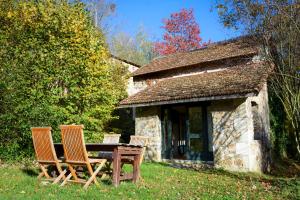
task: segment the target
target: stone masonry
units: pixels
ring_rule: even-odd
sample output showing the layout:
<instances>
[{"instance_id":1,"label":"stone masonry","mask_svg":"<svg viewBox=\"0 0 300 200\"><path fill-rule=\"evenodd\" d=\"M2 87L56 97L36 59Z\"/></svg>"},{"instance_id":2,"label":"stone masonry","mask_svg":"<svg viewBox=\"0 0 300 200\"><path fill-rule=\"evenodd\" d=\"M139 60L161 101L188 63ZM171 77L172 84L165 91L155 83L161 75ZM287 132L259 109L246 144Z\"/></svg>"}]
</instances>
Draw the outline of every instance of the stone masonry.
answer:
<instances>
[{"instance_id":1,"label":"stone masonry","mask_svg":"<svg viewBox=\"0 0 300 200\"><path fill-rule=\"evenodd\" d=\"M266 86L261 91L258 96L241 99L214 101L208 109L209 121L211 121L209 130L213 137L213 142L214 162L215 166L234 171L253 171L258 172L265 171L269 157L268 149L264 149L261 147L269 145L269 126L267 112L268 114L267 99L267 95ZM254 133L253 114L251 108L254 102L258 105L260 112L259 114L261 119L264 119L262 132L262 136L259 140L255 140Z\"/></svg>"},{"instance_id":2,"label":"stone masonry","mask_svg":"<svg viewBox=\"0 0 300 200\"><path fill-rule=\"evenodd\" d=\"M136 112L135 125L135 131L136 135L140 135L149 137L149 144L146 150L146 153L145 158L154 161L161 161L161 123L159 114L160 112L160 107L140 107L142 108L137 108Z\"/></svg>"},{"instance_id":3,"label":"stone masonry","mask_svg":"<svg viewBox=\"0 0 300 200\"><path fill-rule=\"evenodd\" d=\"M211 122L212 129L213 141L214 163L216 167L220 167L231 170L238 171L248 171L250 166L249 159L249 153L251 133L251 120L249 114L247 111L247 99L237 99L235 100L226 100L213 102L211 106L208 109L209 116L211 117Z\"/></svg>"},{"instance_id":4,"label":"stone masonry","mask_svg":"<svg viewBox=\"0 0 300 200\"><path fill-rule=\"evenodd\" d=\"M269 144L269 126L267 116L267 96L266 85L257 96L239 99L234 99L213 101L208 108L208 120L209 140L212 140L210 147L214 155L214 162L215 167L222 168L233 171L251 171L260 172L265 169L265 161L268 160L268 149L262 149L262 143ZM138 135L148 136L150 140L147 148L146 159L157 161L162 161L161 152L161 138L162 130L161 132L160 106L154 107L145 107L137 108L135 126L135 133ZM262 130L262 135L261 139L257 140L254 139L254 126L252 118L253 118L251 107L254 101L258 106L259 114L263 122L264 126Z\"/></svg>"}]
</instances>

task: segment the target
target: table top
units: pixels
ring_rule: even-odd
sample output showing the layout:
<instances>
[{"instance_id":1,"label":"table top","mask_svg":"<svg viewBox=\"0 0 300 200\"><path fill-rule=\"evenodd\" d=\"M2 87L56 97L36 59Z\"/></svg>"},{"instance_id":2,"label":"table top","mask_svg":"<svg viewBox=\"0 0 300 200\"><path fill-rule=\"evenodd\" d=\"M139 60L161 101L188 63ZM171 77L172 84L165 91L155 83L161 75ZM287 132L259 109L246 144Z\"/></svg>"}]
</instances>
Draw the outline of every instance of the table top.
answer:
<instances>
[{"instance_id":1,"label":"table top","mask_svg":"<svg viewBox=\"0 0 300 200\"><path fill-rule=\"evenodd\" d=\"M124 147L133 148L137 148L139 149L144 147L140 145L135 145L123 143L108 144L100 143L86 143L86 147L87 151L112 151L117 147ZM63 150L63 148L62 143L54 143L54 146L57 152L58 151Z\"/></svg>"},{"instance_id":2,"label":"table top","mask_svg":"<svg viewBox=\"0 0 300 200\"><path fill-rule=\"evenodd\" d=\"M132 147L136 147L141 148L144 146L140 145L136 145L124 143L108 143L110 144L102 143L86 143L86 146L117 146Z\"/></svg>"}]
</instances>

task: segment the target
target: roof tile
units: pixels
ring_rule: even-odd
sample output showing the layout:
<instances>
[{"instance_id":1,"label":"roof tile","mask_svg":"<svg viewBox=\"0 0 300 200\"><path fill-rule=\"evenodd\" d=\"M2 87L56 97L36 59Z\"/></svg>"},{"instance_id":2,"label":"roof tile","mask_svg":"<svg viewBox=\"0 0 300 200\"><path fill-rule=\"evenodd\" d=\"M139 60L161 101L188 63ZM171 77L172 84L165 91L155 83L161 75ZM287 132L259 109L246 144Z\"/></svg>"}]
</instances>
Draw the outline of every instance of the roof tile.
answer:
<instances>
[{"instance_id":1,"label":"roof tile","mask_svg":"<svg viewBox=\"0 0 300 200\"><path fill-rule=\"evenodd\" d=\"M257 54L258 50L257 45L250 40L246 37L241 38L228 41L224 41L219 43L214 43L205 48L193 51L181 53L177 53L169 55L164 57L160 57L153 60L148 64L135 71L133 74L133 76L145 75L146 74L158 72L183 67L189 66L197 64L204 63L230 58L242 56L251 55Z\"/></svg>"},{"instance_id":2,"label":"roof tile","mask_svg":"<svg viewBox=\"0 0 300 200\"><path fill-rule=\"evenodd\" d=\"M261 88L263 83L265 83L270 70L266 63L252 63L242 64L220 71L212 72L205 72L200 74L180 77L163 79L159 81L154 85L150 86L134 95L127 98L120 102L120 107L125 107L129 105L137 105L171 101L196 98L209 97L232 95L245 95L251 93L258 93Z\"/></svg>"}]
</instances>

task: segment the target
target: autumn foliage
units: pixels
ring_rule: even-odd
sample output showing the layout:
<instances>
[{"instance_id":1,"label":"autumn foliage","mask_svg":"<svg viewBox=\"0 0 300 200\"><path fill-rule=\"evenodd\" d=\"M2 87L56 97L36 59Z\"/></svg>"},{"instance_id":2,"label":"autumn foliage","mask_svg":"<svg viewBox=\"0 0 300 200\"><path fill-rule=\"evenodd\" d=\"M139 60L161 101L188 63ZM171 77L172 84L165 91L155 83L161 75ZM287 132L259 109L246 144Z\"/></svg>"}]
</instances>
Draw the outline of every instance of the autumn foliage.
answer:
<instances>
[{"instance_id":1,"label":"autumn foliage","mask_svg":"<svg viewBox=\"0 0 300 200\"><path fill-rule=\"evenodd\" d=\"M205 45L202 41L202 39L200 36L200 30L199 26L195 20L194 15L193 9L182 9L181 11L176 13L172 13L169 19L165 19L163 22L165 26L161 26L166 30L163 36L163 41L155 43L155 50L158 54L163 55L171 54L177 52L183 52L192 50L200 48Z\"/></svg>"}]
</instances>

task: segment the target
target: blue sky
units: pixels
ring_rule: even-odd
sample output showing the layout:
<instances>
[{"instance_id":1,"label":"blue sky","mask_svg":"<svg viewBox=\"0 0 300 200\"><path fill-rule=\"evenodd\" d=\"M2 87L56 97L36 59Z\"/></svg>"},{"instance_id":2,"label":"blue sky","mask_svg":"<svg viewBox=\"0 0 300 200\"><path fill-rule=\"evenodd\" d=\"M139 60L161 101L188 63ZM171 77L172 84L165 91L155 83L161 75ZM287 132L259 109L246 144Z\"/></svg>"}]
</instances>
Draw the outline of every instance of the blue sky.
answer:
<instances>
[{"instance_id":1,"label":"blue sky","mask_svg":"<svg viewBox=\"0 0 300 200\"><path fill-rule=\"evenodd\" d=\"M207 0L112 0L116 5L116 12L109 23L114 27L113 29L115 32L120 31L126 32L132 35L142 26L144 27L145 31L149 33L153 40L159 40L163 34L162 24L162 20L169 17L171 13L176 12L183 8L193 8L196 20L200 26L201 33L200 35L203 39L203 41L208 41L209 39L213 42L231 38L241 35L240 33L234 30L225 29L219 21L216 10L212 11L213 1Z\"/></svg>"}]
</instances>

